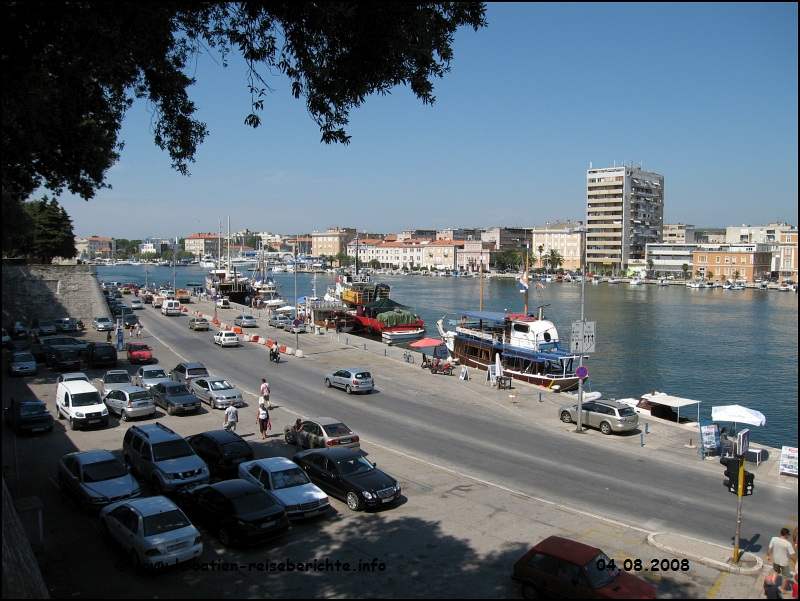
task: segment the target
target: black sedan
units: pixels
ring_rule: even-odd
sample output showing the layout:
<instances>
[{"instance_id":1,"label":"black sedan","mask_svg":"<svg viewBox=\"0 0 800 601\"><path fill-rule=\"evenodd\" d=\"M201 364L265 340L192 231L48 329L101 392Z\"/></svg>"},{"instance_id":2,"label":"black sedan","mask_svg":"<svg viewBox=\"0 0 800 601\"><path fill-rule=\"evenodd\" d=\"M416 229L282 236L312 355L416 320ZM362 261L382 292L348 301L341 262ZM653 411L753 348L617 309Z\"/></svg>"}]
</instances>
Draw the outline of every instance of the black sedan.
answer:
<instances>
[{"instance_id":1,"label":"black sedan","mask_svg":"<svg viewBox=\"0 0 800 601\"><path fill-rule=\"evenodd\" d=\"M27 350L32 354L37 363L46 363L47 359L47 347L40 344L32 344Z\"/></svg>"},{"instance_id":2,"label":"black sedan","mask_svg":"<svg viewBox=\"0 0 800 601\"><path fill-rule=\"evenodd\" d=\"M47 363L52 369L60 371L64 370L79 371L81 367L81 358L77 351L71 349L61 348L54 348L47 358Z\"/></svg>"},{"instance_id":3,"label":"black sedan","mask_svg":"<svg viewBox=\"0 0 800 601\"><path fill-rule=\"evenodd\" d=\"M348 449L337 449L311 450L298 452L292 460L305 470L311 481L329 494L345 501L351 510L356 510L381 506L397 500L401 493L401 487L399 483L369 462L358 452Z\"/></svg>"},{"instance_id":4,"label":"black sedan","mask_svg":"<svg viewBox=\"0 0 800 601\"><path fill-rule=\"evenodd\" d=\"M162 382L152 386L149 390L156 406L159 406L165 409L169 415L174 415L178 413L190 412L199 410L201 403L200 399L191 393L183 383L169 381L171 382Z\"/></svg>"},{"instance_id":5,"label":"black sedan","mask_svg":"<svg viewBox=\"0 0 800 601\"><path fill-rule=\"evenodd\" d=\"M43 401L36 400L15 401L12 397L8 406L4 407L6 425L14 429L16 434L27 433L52 432L54 427L54 418Z\"/></svg>"},{"instance_id":6,"label":"black sedan","mask_svg":"<svg viewBox=\"0 0 800 601\"><path fill-rule=\"evenodd\" d=\"M212 476L223 478L233 478L237 476L238 464L255 459L253 451L246 441L235 433L224 430L216 430L191 436L186 439L198 456L205 461L211 471Z\"/></svg>"},{"instance_id":7,"label":"black sedan","mask_svg":"<svg viewBox=\"0 0 800 601\"><path fill-rule=\"evenodd\" d=\"M226 547L236 544L247 544L260 542L289 531L291 527L288 515L282 506L255 484L239 479L235 479L212 484L203 484L191 485L179 491L177 499L179 504L194 522L204 525L207 530L218 533L220 541Z\"/></svg>"}]
</instances>

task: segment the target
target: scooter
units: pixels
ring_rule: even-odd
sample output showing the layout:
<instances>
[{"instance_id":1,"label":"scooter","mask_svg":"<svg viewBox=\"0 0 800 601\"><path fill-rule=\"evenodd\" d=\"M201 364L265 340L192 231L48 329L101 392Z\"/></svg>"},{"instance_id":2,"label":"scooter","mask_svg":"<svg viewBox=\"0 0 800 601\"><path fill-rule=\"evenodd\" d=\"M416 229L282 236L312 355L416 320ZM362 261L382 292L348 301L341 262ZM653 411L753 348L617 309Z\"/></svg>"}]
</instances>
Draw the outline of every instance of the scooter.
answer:
<instances>
[{"instance_id":1,"label":"scooter","mask_svg":"<svg viewBox=\"0 0 800 601\"><path fill-rule=\"evenodd\" d=\"M281 362L280 361L280 351L271 349L269 352L269 357L270 361L274 361L277 363Z\"/></svg>"},{"instance_id":2,"label":"scooter","mask_svg":"<svg viewBox=\"0 0 800 601\"><path fill-rule=\"evenodd\" d=\"M77 329L81 331L85 330L85 325L81 319L77 320L76 325Z\"/></svg>"},{"instance_id":3,"label":"scooter","mask_svg":"<svg viewBox=\"0 0 800 601\"><path fill-rule=\"evenodd\" d=\"M448 362L446 363L437 358L434 362L430 370L432 374L453 375L452 365Z\"/></svg>"}]
</instances>

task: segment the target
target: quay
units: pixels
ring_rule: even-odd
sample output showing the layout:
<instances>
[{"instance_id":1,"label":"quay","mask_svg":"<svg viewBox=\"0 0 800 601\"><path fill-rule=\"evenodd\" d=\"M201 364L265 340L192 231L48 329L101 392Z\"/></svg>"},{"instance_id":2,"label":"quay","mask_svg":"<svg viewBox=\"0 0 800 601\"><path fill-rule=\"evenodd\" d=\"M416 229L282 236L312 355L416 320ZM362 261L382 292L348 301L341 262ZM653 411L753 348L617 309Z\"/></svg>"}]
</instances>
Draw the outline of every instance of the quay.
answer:
<instances>
[{"instance_id":1,"label":"quay","mask_svg":"<svg viewBox=\"0 0 800 601\"><path fill-rule=\"evenodd\" d=\"M224 375L245 394L240 430L258 457L291 456L295 447L284 444L281 429L299 416L327 415L341 419L358 433L368 458L403 484L403 502L373 513L354 513L334 499L329 515L296 524L287 536L250 550L226 550L205 530L202 562L229 561L245 567L235 572L172 571L145 579L125 568L125 558L99 540L96 516L84 516L62 498L55 484L55 463L63 453L101 447L119 454L123 431L131 425L113 418L107 429L71 432L59 421L53 434L31 437L3 436L4 477L13 499L37 497L43 505L44 540L33 547L51 597L178 596L208 597L293 596L519 597L519 588L508 578L513 563L530 545L554 533L594 544L616 559L690 559L691 572L639 575L658 586L660 597L760 598L767 541L797 512L797 480L778 474L779 449L767 449L768 458L759 465L746 464L756 476L756 494L745 499L743 530L751 536L739 566L730 566L731 546L724 543L735 527L735 498L722 487L723 469L717 458L701 459L699 432L655 419L648 420L648 433L606 436L592 429L581 435L558 419L558 406L576 401L573 396L515 382L511 391L492 388L485 381L485 372L470 370L471 379L437 375L403 360L403 350L349 334L299 334L301 356L285 354L280 364L270 364L265 346L249 341L232 350L212 346L212 332L191 332L185 322L193 312L214 316L214 303L192 299L182 317L166 317L149 307L138 314L144 325L143 336L166 371L180 361L201 360L214 375ZM308 561L325 557L347 561L380 559L386 566L386 573L305 575L296 572L275 574L246 569L255 560ZM349 365L367 368L376 379L377 393L353 396L323 387L324 373ZM35 379L3 379L3 398L37 396L53 407L56 375L43 368ZM160 411L156 419L183 435L220 428L221 413L204 407L198 416L164 416ZM272 431L267 441L258 441L253 416L261 376L272 386ZM295 335L266 326L266 314L236 306L216 313L222 323L231 323L238 312L252 312L261 322L252 332L295 350ZM87 330L77 336L100 341L105 334ZM96 370L88 374L95 380L103 372Z\"/></svg>"}]
</instances>

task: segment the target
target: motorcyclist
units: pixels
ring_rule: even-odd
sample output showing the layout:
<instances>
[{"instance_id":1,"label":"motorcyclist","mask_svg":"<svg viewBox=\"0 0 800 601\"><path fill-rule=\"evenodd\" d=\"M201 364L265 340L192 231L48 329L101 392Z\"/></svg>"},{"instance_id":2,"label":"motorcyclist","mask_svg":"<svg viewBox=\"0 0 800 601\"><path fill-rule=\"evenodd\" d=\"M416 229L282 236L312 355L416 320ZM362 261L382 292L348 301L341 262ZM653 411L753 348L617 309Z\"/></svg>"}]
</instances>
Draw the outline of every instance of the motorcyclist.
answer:
<instances>
[{"instance_id":1,"label":"motorcyclist","mask_svg":"<svg viewBox=\"0 0 800 601\"><path fill-rule=\"evenodd\" d=\"M279 348L276 342L275 342L270 349L270 360L275 360L273 361L279 362L280 357L280 353Z\"/></svg>"}]
</instances>

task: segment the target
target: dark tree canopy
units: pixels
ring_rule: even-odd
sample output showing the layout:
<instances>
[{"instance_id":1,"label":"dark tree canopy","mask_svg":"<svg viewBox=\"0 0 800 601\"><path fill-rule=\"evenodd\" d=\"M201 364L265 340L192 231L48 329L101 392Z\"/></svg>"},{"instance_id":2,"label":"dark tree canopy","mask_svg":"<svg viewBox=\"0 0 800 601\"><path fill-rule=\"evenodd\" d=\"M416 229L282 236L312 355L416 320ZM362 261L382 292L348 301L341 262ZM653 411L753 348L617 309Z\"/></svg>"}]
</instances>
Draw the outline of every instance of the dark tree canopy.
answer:
<instances>
[{"instance_id":1,"label":"dark tree canopy","mask_svg":"<svg viewBox=\"0 0 800 601\"><path fill-rule=\"evenodd\" d=\"M32 225L21 252L31 258L38 258L48 265L56 257L70 259L76 256L77 252L71 220L64 208L59 205L55 199L42 198L44 199L27 202L24 206Z\"/></svg>"},{"instance_id":2,"label":"dark tree canopy","mask_svg":"<svg viewBox=\"0 0 800 601\"><path fill-rule=\"evenodd\" d=\"M58 195L65 189L88 200L104 187L107 170L118 158L122 143L117 137L126 111L136 98L148 101L154 113L151 126L155 143L169 154L174 168L185 174L207 132L205 125L194 118L195 106L187 93L194 80L185 73L194 55L204 51L218 52L224 61L232 53L241 53L249 68L246 84L252 98L252 113L243 117L246 123L257 128L266 93L270 91L261 74L279 72L289 77L293 96L305 99L309 114L320 127L323 142L349 142L345 128L351 108L360 106L372 93L387 94L393 87L404 83L426 104L434 102L432 78L441 77L449 70L454 32L464 24L476 29L485 26L485 5L478 2L448 3L260 3L252 2L224 3L31 3L7 2L3 4L3 168L3 211L7 202L21 203L42 186Z\"/></svg>"}]
</instances>

